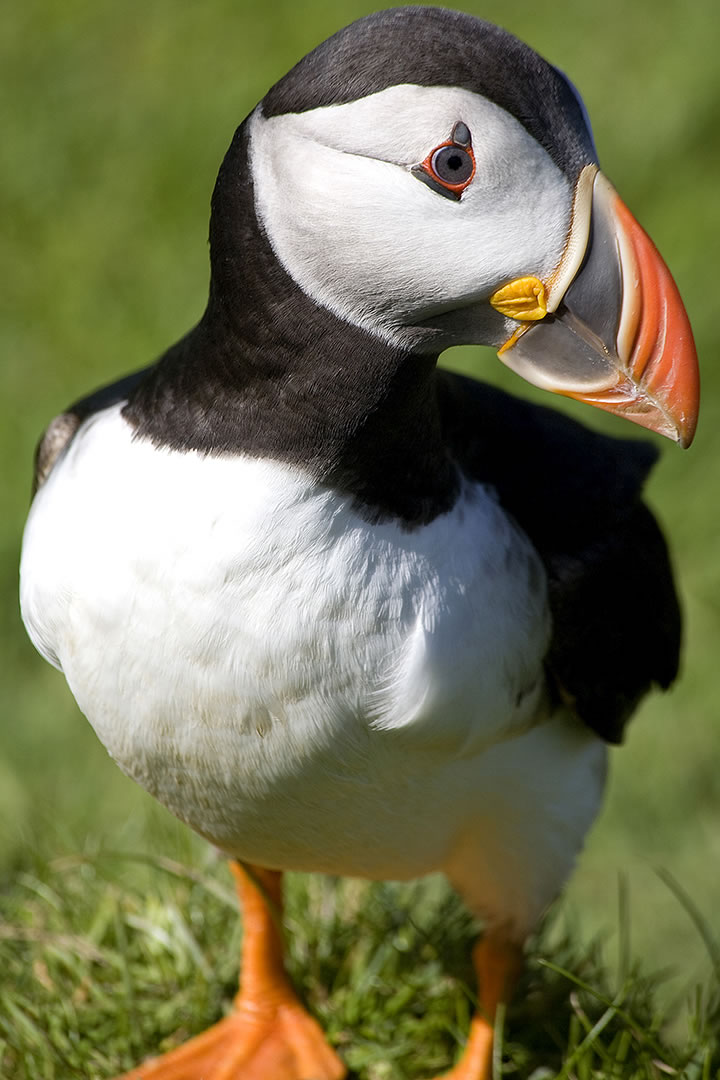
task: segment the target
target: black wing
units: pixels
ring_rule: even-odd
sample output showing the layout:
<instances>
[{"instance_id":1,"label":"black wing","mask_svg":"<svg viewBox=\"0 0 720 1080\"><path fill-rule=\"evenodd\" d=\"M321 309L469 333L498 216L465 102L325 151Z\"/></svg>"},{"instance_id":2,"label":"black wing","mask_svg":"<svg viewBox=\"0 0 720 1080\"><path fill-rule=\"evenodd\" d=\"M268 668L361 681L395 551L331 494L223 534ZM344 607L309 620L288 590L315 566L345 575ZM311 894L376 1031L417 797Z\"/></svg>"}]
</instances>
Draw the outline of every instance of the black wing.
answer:
<instances>
[{"instance_id":1,"label":"black wing","mask_svg":"<svg viewBox=\"0 0 720 1080\"><path fill-rule=\"evenodd\" d=\"M52 420L43 434L36 448L34 463L33 496L44 483L61 453L69 445L80 426L91 415L128 398L129 394L142 380L151 368L146 368L126 376L119 380L104 386L74 403Z\"/></svg>"},{"instance_id":2,"label":"black wing","mask_svg":"<svg viewBox=\"0 0 720 1080\"><path fill-rule=\"evenodd\" d=\"M667 689L678 672L681 620L666 544L653 516L640 499L642 485L658 455L651 444L634 440L618 440L594 433L556 411L524 402L484 384L446 372L439 372L438 390L448 446L468 475L495 488L503 507L511 513L537 548L548 574L554 634L545 664L558 693L587 725L611 743L620 742L631 712L653 683Z\"/></svg>"}]
</instances>

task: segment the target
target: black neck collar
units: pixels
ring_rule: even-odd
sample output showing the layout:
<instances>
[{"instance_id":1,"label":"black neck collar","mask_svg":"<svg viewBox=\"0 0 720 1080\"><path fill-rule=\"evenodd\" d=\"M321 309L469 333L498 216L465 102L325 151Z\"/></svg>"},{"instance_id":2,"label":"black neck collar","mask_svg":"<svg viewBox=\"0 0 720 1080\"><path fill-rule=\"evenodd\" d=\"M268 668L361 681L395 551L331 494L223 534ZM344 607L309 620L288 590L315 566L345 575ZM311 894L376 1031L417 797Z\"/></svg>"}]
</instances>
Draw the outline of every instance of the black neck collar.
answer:
<instances>
[{"instance_id":1,"label":"black neck collar","mask_svg":"<svg viewBox=\"0 0 720 1080\"><path fill-rule=\"evenodd\" d=\"M369 517L397 517L409 526L424 523L450 508L457 494L457 476L443 443L436 393L435 358L392 346L331 314L304 294L279 263L256 216L248 159L247 122L238 130L221 167L213 197L210 236L212 274L208 306L200 324L162 357L130 397L123 413L142 436L180 451L194 450L209 454L244 454L281 461L307 469L317 479L351 495Z\"/></svg>"}]
</instances>

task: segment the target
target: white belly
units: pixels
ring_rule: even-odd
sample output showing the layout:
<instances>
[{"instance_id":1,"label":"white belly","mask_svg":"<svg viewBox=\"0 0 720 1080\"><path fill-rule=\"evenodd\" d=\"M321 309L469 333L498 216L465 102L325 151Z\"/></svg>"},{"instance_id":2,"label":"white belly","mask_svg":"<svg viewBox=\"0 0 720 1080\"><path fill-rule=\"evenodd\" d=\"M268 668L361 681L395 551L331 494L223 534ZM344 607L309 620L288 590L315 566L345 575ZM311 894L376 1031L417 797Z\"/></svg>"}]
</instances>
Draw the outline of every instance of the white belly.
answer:
<instances>
[{"instance_id":1,"label":"white belly","mask_svg":"<svg viewBox=\"0 0 720 1080\"><path fill-rule=\"evenodd\" d=\"M23 617L38 648L62 669L81 708L118 764L183 820L227 851L261 865L382 877L407 877L448 866L470 823L508 795L501 764L537 715L548 634L544 573L529 544L481 486L467 490L450 513L417 530L365 522L347 499L315 484L303 473L276 463L175 453L133 439L116 407L89 420L36 498L26 532L22 571Z\"/></svg>"}]
</instances>

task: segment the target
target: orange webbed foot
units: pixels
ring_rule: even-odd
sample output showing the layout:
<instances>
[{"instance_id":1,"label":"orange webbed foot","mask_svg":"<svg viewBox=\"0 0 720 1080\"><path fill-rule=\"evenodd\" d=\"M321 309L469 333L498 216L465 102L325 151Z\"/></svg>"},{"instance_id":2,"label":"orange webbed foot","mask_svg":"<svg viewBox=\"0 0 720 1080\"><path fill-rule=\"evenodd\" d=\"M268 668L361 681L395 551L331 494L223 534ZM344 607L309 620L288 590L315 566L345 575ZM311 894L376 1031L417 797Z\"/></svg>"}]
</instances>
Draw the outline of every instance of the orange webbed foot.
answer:
<instances>
[{"instance_id":1,"label":"orange webbed foot","mask_svg":"<svg viewBox=\"0 0 720 1080\"><path fill-rule=\"evenodd\" d=\"M327 1042L319 1025L302 1006L285 974L279 918L281 903L281 873L231 864L244 914L244 938L240 989L230 1014L212 1027L176 1049L136 1067L115 1080L341 1080L346 1074L345 1066Z\"/></svg>"},{"instance_id":2,"label":"orange webbed foot","mask_svg":"<svg viewBox=\"0 0 720 1080\"><path fill-rule=\"evenodd\" d=\"M203 1033L170 1052L136 1067L116 1080L342 1080L346 1071L344 1065L326 1041L318 1024L295 999L277 1004L271 1015L251 1016L241 1007Z\"/></svg>"}]
</instances>

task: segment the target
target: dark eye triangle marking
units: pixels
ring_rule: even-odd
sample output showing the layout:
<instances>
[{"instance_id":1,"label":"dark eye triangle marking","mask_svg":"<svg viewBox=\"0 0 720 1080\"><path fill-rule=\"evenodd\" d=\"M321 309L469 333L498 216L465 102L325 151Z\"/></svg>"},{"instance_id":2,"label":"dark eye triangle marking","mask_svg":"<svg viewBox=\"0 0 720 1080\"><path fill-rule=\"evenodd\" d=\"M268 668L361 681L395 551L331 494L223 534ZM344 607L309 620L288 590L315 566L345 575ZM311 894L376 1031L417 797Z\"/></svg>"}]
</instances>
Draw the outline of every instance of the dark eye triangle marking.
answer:
<instances>
[{"instance_id":1,"label":"dark eye triangle marking","mask_svg":"<svg viewBox=\"0 0 720 1080\"><path fill-rule=\"evenodd\" d=\"M424 183L435 192L453 201L459 202L461 198L461 194L450 189L435 179L421 166L414 166L411 170L412 174Z\"/></svg>"},{"instance_id":2,"label":"dark eye triangle marking","mask_svg":"<svg viewBox=\"0 0 720 1080\"><path fill-rule=\"evenodd\" d=\"M464 148L468 148L471 144L471 135L467 126L464 122L460 121L454 125L452 130L451 139L453 143Z\"/></svg>"}]
</instances>

